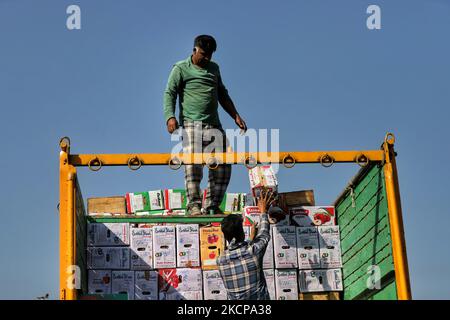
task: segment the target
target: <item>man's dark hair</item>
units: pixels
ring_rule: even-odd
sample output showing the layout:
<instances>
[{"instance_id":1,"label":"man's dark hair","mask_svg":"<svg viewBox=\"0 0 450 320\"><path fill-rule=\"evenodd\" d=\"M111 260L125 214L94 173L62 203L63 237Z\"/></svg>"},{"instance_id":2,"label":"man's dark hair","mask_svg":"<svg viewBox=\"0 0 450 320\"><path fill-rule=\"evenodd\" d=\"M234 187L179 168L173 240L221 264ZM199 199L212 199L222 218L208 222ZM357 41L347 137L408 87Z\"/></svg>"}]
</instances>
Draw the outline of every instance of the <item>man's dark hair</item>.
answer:
<instances>
[{"instance_id":1,"label":"man's dark hair","mask_svg":"<svg viewBox=\"0 0 450 320\"><path fill-rule=\"evenodd\" d=\"M200 35L195 38L194 43L194 47L198 47L204 50L206 53L211 54L216 51L217 47L216 41L212 36L208 35Z\"/></svg>"},{"instance_id":2,"label":"man's dark hair","mask_svg":"<svg viewBox=\"0 0 450 320\"><path fill-rule=\"evenodd\" d=\"M244 241L245 237L244 231L243 228L243 220L241 215L234 214L230 214L223 219L221 223L221 228L223 233L226 240L226 241L230 242L235 238L238 243Z\"/></svg>"}]
</instances>

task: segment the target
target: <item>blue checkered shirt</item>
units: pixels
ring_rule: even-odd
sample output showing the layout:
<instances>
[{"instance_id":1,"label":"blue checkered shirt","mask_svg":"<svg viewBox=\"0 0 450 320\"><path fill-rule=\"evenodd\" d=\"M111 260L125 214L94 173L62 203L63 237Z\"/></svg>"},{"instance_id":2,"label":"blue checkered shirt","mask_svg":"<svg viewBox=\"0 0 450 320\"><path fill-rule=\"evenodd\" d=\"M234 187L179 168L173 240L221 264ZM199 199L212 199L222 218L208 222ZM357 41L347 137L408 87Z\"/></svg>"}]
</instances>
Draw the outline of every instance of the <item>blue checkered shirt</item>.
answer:
<instances>
[{"instance_id":1,"label":"blue checkered shirt","mask_svg":"<svg viewBox=\"0 0 450 320\"><path fill-rule=\"evenodd\" d=\"M245 241L237 244L234 238L228 247L217 260L218 267L225 286L227 290L228 300L270 300L263 271L263 257L270 239L270 228L267 214L262 214L259 229L253 241L249 242Z\"/></svg>"}]
</instances>

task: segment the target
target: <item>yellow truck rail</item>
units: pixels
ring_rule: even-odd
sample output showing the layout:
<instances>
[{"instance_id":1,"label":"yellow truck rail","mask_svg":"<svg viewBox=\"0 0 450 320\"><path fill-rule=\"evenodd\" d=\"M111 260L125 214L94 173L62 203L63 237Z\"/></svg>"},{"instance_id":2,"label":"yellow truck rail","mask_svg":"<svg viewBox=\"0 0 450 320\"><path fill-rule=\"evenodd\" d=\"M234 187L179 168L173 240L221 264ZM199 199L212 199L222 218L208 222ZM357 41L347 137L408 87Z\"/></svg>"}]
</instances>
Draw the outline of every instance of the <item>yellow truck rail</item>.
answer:
<instances>
[{"instance_id":1,"label":"yellow truck rail","mask_svg":"<svg viewBox=\"0 0 450 320\"><path fill-rule=\"evenodd\" d=\"M210 155L202 154L181 154L174 156L168 153L138 154L70 154L70 139L65 137L60 140L60 251L60 299L65 300L77 299L77 291L74 278L77 262L77 232L84 227L77 223L77 219L82 219L79 207L83 206L82 199L78 199L79 189L76 167L88 167L95 172L106 166L127 166L132 170L138 170L141 166L156 165L167 165L174 169L178 169L184 164L203 164L213 169L220 163L224 163L236 165L241 164L249 168L261 163L279 163L290 169L297 164L305 164L318 163L328 168L336 163L357 163L361 168L377 162L383 166L384 178L388 207L392 246L392 253L395 271L395 279L397 299L402 300L411 300L411 293L402 215L399 187L394 147L395 138L393 134L387 133L380 150L333 151L289 152L266 152L244 153L229 152Z\"/></svg>"}]
</instances>

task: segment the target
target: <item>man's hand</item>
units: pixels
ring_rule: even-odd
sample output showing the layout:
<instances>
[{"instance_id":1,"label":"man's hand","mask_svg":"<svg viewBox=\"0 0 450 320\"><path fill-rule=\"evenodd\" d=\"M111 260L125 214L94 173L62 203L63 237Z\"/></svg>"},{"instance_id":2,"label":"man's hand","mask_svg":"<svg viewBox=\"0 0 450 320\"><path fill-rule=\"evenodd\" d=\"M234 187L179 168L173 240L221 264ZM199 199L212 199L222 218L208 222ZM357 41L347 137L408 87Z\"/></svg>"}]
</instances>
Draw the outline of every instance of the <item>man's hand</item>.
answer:
<instances>
[{"instance_id":1,"label":"man's hand","mask_svg":"<svg viewBox=\"0 0 450 320\"><path fill-rule=\"evenodd\" d=\"M177 122L176 118L172 117L173 118L168 119L167 124L167 129L170 134L172 134L175 130L179 128L178 121Z\"/></svg>"},{"instance_id":2,"label":"man's hand","mask_svg":"<svg viewBox=\"0 0 450 320\"><path fill-rule=\"evenodd\" d=\"M272 204L275 200L272 192L267 190L268 189L262 189L258 198L257 199L257 206L258 206L261 213L267 213L268 209Z\"/></svg>"},{"instance_id":3,"label":"man's hand","mask_svg":"<svg viewBox=\"0 0 450 320\"><path fill-rule=\"evenodd\" d=\"M238 127L242 130L244 131L244 134L247 130L247 127L245 121L241 118L239 114L236 114L235 118L235 122Z\"/></svg>"}]
</instances>

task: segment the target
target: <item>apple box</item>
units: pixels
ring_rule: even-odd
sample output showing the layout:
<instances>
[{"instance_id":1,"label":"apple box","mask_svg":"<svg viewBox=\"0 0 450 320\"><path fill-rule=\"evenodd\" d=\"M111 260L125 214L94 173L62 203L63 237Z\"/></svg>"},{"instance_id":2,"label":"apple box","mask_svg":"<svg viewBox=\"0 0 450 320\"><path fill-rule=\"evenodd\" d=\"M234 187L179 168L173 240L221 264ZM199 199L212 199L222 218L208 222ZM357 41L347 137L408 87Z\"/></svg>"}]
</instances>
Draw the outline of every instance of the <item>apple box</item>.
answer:
<instances>
[{"instance_id":1,"label":"apple box","mask_svg":"<svg viewBox=\"0 0 450 320\"><path fill-rule=\"evenodd\" d=\"M129 224L125 223L88 223L87 226L88 230L87 231L88 236L87 239L87 246L125 246L129 245Z\"/></svg>"},{"instance_id":2,"label":"apple box","mask_svg":"<svg viewBox=\"0 0 450 320\"><path fill-rule=\"evenodd\" d=\"M274 226L273 229L274 252L275 264L275 268L297 268L298 266L297 258L296 237L296 228L293 226Z\"/></svg>"},{"instance_id":3,"label":"apple box","mask_svg":"<svg viewBox=\"0 0 450 320\"><path fill-rule=\"evenodd\" d=\"M275 270L275 282L276 300L298 300L298 292L297 273L297 269L286 269L282 270Z\"/></svg>"},{"instance_id":4,"label":"apple box","mask_svg":"<svg viewBox=\"0 0 450 320\"><path fill-rule=\"evenodd\" d=\"M343 291L342 280L342 273L340 269L318 269L316 270L300 270L299 275L299 288L300 292L312 292L335 291Z\"/></svg>"},{"instance_id":5,"label":"apple box","mask_svg":"<svg viewBox=\"0 0 450 320\"><path fill-rule=\"evenodd\" d=\"M173 268L169 269L159 269L159 286L160 300L174 300L170 297L176 296L181 293L194 292L202 292L203 287L202 278L202 270L198 268ZM191 298L186 300L192 300Z\"/></svg>"},{"instance_id":6,"label":"apple box","mask_svg":"<svg viewBox=\"0 0 450 320\"><path fill-rule=\"evenodd\" d=\"M200 267L200 258L199 235L199 224L180 224L176 226L177 248L177 268L190 267Z\"/></svg>"},{"instance_id":7,"label":"apple box","mask_svg":"<svg viewBox=\"0 0 450 320\"><path fill-rule=\"evenodd\" d=\"M257 166L249 170L249 176L250 184L252 191L252 193L255 198L259 196L260 192L263 188L267 188L269 190L273 192L277 192L278 182L275 174L271 165L265 165L261 166Z\"/></svg>"},{"instance_id":8,"label":"apple box","mask_svg":"<svg viewBox=\"0 0 450 320\"><path fill-rule=\"evenodd\" d=\"M298 266L299 269L309 269L320 268L319 242L318 231L317 227L296 227L297 235L297 240Z\"/></svg>"},{"instance_id":9,"label":"apple box","mask_svg":"<svg viewBox=\"0 0 450 320\"><path fill-rule=\"evenodd\" d=\"M153 268L153 233L151 228L130 228L131 232L131 247L130 245L131 253L130 251L131 259L131 270L148 270Z\"/></svg>"},{"instance_id":10,"label":"apple box","mask_svg":"<svg viewBox=\"0 0 450 320\"><path fill-rule=\"evenodd\" d=\"M244 207L243 214L243 225L246 226L251 226L259 223L261 219L261 213L258 206L246 206L248 207Z\"/></svg>"},{"instance_id":11,"label":"apple box","mask_svg":"<svg viewBox=\"0 0 450 320\"><path fill-rule=\"evenodd\" d=\"M154 270L146 270L144 271L135 271L135 286L134 290L135 294L135 300L158 300L158 272Z\"/></svg>"},{"instance_id":12,"label":"apple box","mask_svg":"<svg viewBox=\"0 0 450 320\"><path fill-rule=\"evenodd\" d=\"M275 280L275 270L273 269L267 269L263 271L264 273L265 278L268 291L269 292L270 300L278 300L276 299Z\"/></svg>"},{"instance_id":13,"label":"apple box","mask_svg":"<svg viewBox=\"0 0 450 320\"><path fill-rule=\"evenodd\" d=\"M320 262L321 268L341 268L342 266L341 250L340 241L340 235L339 226L319 226L318 229L319 240L320 254Z\"/></svg>"},{"instance_id":14,"label":"apple box","mask_svg":"<svg viewBox=\"0 0 450 320\"><path fill-rule=\"evenodd\" d=\"M153 265L155 269L162 268L172 268L176 267L176 255L175 226L164 225L166 226L155 226L152 228L153 234Z\"/></svg>"},{"instance_id":15,"label":"apple box","mask_svg":"<svg viewBox=\"0 0 450 320\"><path fill-rule=\"evenodd\" d=\"M219 270L203 270L203 276L204 296L205 300L227 300L227 292L225 287L221 276Z\"/></svg>"},{"instance_id":16,"label":"apple box","mask_svg":"<svg viewBox=\"0 0 450 320\"><path fill-rule=\"evenodd\" d=\"M87 261L88 269L130 269L130 249L127 247L87 247Z\"/></svg>"},{"instance_id":17,"label":"apple box","mask_svg":"<svg viewBox=\"0 0 450 320\"><path fill-rule=\"evenodd\" d=\"M268 243L265 253L263 257L263 269L274 269L274 256L273 237L273 229L271 226L270 231L271 237Z\"/></svg>"},{"instance_id":18,"label":"apple box","mask_svg":"<svg viewBox=\"0 0 450 320\"><path fill-rule=\"evenodd\" d=\"M111 293L114 294L128 294L128 300L134 300L134 271L112 271L112 288Z\"/></svg>"},{"instance_id":19,"label":"apple box","mask_svg":"<svg viewBox=\"0 0 450 320\"><path fill-rule=\"evenodd\" d=\"M201 257L201 261L202 269L206 270L217 269L217 264L216 260L224 250L224 237L220 227L201 227L200 230L200 237Z\"/></svg>"},{"instance_id":20,"label":"apple box","mask_svg":"<svg viewBox=\"0 0 450 320\"><path fill-rule=\"evenodd\" d=\"M292 207L289 209L293 225L301 227L320 226L324 225L328 226L331 225L335 225L335 206L299 206L297 207Z\"/></svg>"},{"instance_id":21,"label":"apple box","mask_svg":"<svg viewBox=\"0 0 450 320\"><path fill-rule=\"evenodd\" d=\"M111 270L88 270L88 294L111 294Z\"/></svg>"},{"instance_id":22,"label":"apple box","mask_svg":"<svg viewBox=\"0 0 450 320\"><path fill-rule=\"evenodd\" d=\"M165 209L167 210L180 209L186 209L187 207L187 200L186 191L183 189L166 189L164 192Z\"/></svg>"}]
</instances>

